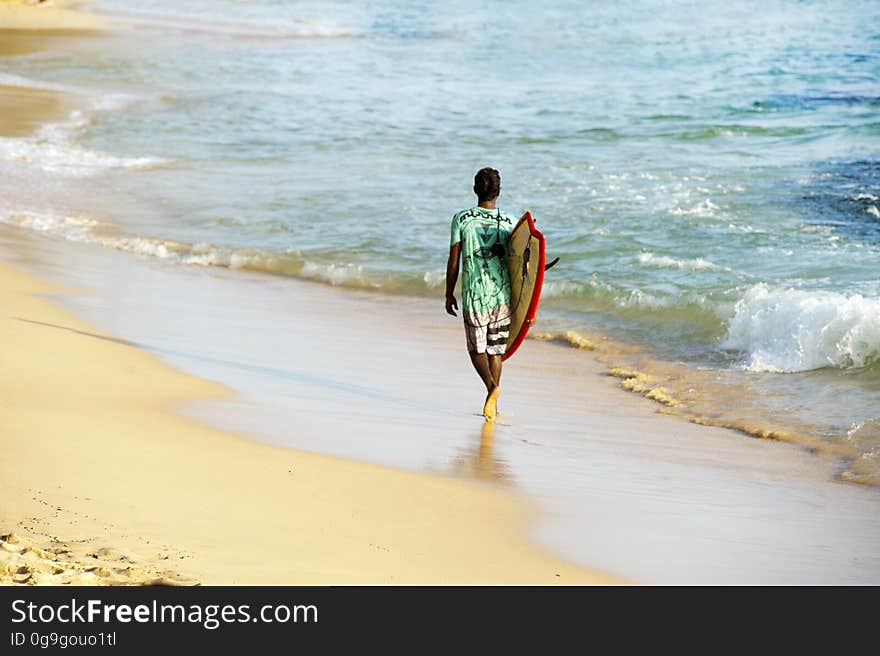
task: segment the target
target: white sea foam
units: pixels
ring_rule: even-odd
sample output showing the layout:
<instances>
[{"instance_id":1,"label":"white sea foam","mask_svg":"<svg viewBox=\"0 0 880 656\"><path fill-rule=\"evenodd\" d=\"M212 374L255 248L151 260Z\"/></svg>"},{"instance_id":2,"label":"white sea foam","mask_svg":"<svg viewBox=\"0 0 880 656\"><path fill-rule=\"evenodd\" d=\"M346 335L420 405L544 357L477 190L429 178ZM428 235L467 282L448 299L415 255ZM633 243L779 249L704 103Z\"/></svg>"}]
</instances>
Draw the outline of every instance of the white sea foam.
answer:
<instances>
[{"instance_id":1,"label":"white sea foam","mask_svg":"<svg viewBox=\"0 0 880 656\"><path fill-rule=\"evenodd\" d=\"M189 244L172 240L165 240L145 237L107 234L91 234L87 240L103 247L166 260L185 265L234 269L246 269L281 274L297 274L303 269L303 263L295 252L273 252L254 249L237 249L205 243Z\"/></svg>"},{"instance_id":2,"label":"white sea foam","mask_svg":"<svg viewBox=\"0 0 880 656\"><path fill-rule=\"evenodd\" d=\"M214 34L232 37L265 38L342 38L354 35L353 28L324 21L277 18L272 21L264 20L206 20L204 16L191 16L184 13L176 15L165 13L145 11L118 11L107 14L129 24L185 32Z\"/></svg>"},{"instance_id":3,"label":"white sea foam","mask_svg":"<svg viewBox=\"0 0 880 656\"><path fill-rule=\"evenodd\" d=\"M55 136L50 127L46 127L33 136L24 138L0 138L0 161L23 162L36 166L47 172L59 174L68 177L89 177L113 168L150 168L166 164L168 160L157 157L123 157L89 149Z\"/></svg>"},{"instance_id":4,"label":"white sea foam","mask_svg":"<svg viewBox=\"0 0 880 656\"><path fill-rule=\"evenodd\" d=\"M378 284L374 284L367 280L364 269L361 265L328 263L305 262L301 270L300 275L305 278L329 283L335 285L366 287L378 287Z\"/></svg>"},{"instance_id":5,"label":"white sea foam","mask_svg":"<svg viewBox=\"0 0 880 656\"><path fill-rule=\"evenodd\" d=\"M54 82L26 77L18 75L0 72L0 85L5 86L61 92L90 100L88 104L89 109L101 112L118 111L134 104L140 100L138 96L128 93Z\"/></svg>"},{"instance_id":6,"label":"white sea foam","mask_svg":"<svg viewBox=\"0 0 880 656\"><path fill-rule=\"evenodd\" d=\"M74 93L79 93L82 91L80 88L62 84L29 78L13 74L0 72L0 85L12 87L17 87Z\"/></svg>"},{"instance_id":7,"label":"white sea foam","mask_svg":"<svg viewBox=\"0 0 880 656\"><path fill-rule=\"evenodd\" d=\"M703 270L720 271L730 271L727 268L713 263L702 258L688 259L677 259L666 256L659 256L649 252L645 252L640 254L637 258L638 263L648 267L663 268L668 268L697 271Z\"/></svg>"},{"instance_id":8,"label":"white sea foam","mask_svg":"<svg viewBox=\"0 0 880 656\"><path fill-rule=\"evenodd\" d=\"M645 308L652 309L660 309L668 307L675 302L661 298L639 289L635 289L624 295L615 295L614 302L617 307L625 309Z\"/></svg>"},{"instance_id":9,"label":"white sea foam","mask_svg":"<svg viewBox=\"0 0 880 656\"><path fill-rule=\"evenodd\" d=\"M846 436L847 440L854 443L866 443L876 447L878 444L878 438L880 438L880 418L873 418L859 422L853 423L847 431ZM878 453L872 449L871 457L875 457Z\"/></svg>"},{"instance_id":10,"label":"white sea foam","mask_svg":"<svg viewBox=\"0 0 880 656\"><path fill-rule=\"evenodd\" d=\"M20 162L35 166L46 172L58 174L67 177L89 177L113 168L150 168L167 164L168 159L150 156L126 157L90 149L74 141L78 132L90 123L89 115L80 110L73 110L64 121L42 125L33 135L17 138L0 137L0 161ZM97 111L113 111L133 102L134 97L123 94L110 94L96 100L93 107Z\"/></svg>"},{"instance_id":11,"label":"white sea foam","mask_svg":"<svg viewBox=\"0 0 880 656\"><path fill-rule=\"evenodd\" d=\"M43 214L27 213L0 213L0 222L27 228L39 232L51 234L62 237L71 241L89 241L94 233L95 228L102 224L90 217L78 216L65 216L61 217Z\"/></svg>"},{"instance_id":12,"label":"white sea foam","mask_svg":"<svg viewBox=\"0 0 880 656\"><path fill-rule=\"evenodd\" d=\"M79 108L71 111L65 119L42 125L34 134L19 138L0 137L0 161L23 162L36 166L46 172L59 174L68 177L88 177L113 168L149 168L168 163L167 159L150 156L129 157L92 150L76 142L77 135L99 114L119 111L139 101L139 97L127 93L106 91L43 81L0 72L0 85L57 91L80 96Z\"/></svg>"},{"instance_id":13,"label":"white sea foam","mask_svg":"<svg viewBox=\"0 0 880 656\"><path fill-rule=\"evenodd\" d=\"M142 100L139 96L131 94L119 92L110 92L108 93L103 93L94 100L92 107L95 111L102 112L115 112L120 111L134 105Z\"/></svg>"},{"instance_id":14,"label":"white sea foam","mask_svg":"<svg viewBox=\"0 0 880 656\"><path fill-rule=\"evenodd\" d=\"M160 259L183 265L255 270L267 273L296 276L337 285L360 287L378 287L378 283L370 280L367 272L361 265L305 261L297 251L275 252L256 249L239 249L204 243L189 244L177 241L117 233L112 224L100 222L88 217L78 216L73 217L27 212L0 212L0 222L37 231L74 242L94 244L106 248Z\"/></svg>"},{"instance_id":15,"label":"white sea foam","mask_svg":"<svg viewBox=\"0 0 880 656\"><path fill-rule=\"evenodd\" d=\"M570 295L578 295L584 291L584 284L565 280L545 280L542 289L542 297L558 297Z\"/></svg>"},{"instance_id":16,"label":"white sea foam","mask_svg":"<svg viewBox=\"0 0 880 656\"><path fill-rule=\"evenodd\" d=\"M445 283L445 278L446 274L444 270L432 270L424 273L423 279L426 286L430 289L437 289L442 288Z\"/></svg>"},{"instance_id":17,"label":"white sea foam","mask_svg":"<svg viewBox=\"0 0 880 656\"><path fill-rule=\"evenodd\" d=\"M743 225L739 225L734 223L729 223L727 227L729 230L746 233L765 233L766 231L748 224Z\"/></svg>"},{"instance_id":18,"label":"white sea foam","mask_svg":"<svg viewBox=\"0 0 880 656\"><path fill-rule=\"evenodd\" d=\"M65 216L28 212L0 212L0 222L29 229L75 242L96 244L108 248L165 259L172 259L183 262L192 249L185 244L171 241L124 235L113 235L112 224L103 223L86 216Z\"/></svg>"},{"instance_id":19,"label":"white sea foam","mask_svg":"<svg viewBox=\"0 0 880 656\"><path fill-rule=\"evenodd\" d=\"M880 361L880 299L866 298L858 294L849 296L830 292L772 288L763 283L750 288L734 308L734 315L728 321L727 334L722 344L727 348L742 351L745 355L745 367L750 371L781 372L806 371L826 367L861 367Z\"/></svg>"},{"instance_id":20,"label":"white sea foam","mask_svg":"<svg viewBox=\"0 0 880 656\"><path fill-rule=\"evenodd\" d=\"M677 206L669 210L670 214L678 216L687 216L710 217L715 215L715 211L720 207L708 199L706 199L691 208L682 208Z\"/></svg>"}]
</instances>

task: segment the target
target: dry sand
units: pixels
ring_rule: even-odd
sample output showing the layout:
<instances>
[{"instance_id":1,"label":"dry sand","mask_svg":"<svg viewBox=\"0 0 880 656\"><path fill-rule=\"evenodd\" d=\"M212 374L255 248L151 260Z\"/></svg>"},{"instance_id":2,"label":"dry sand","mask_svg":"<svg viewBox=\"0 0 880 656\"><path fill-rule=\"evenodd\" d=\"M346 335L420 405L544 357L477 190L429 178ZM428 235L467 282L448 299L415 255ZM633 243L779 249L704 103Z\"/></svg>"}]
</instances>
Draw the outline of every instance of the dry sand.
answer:
<instances>
[{"instance_id":1,"label":"dry sand","mask_svg":"<svg viewBox=\"0 0 880 656\"><path fill-rule=\"evenodd\" d=\"M280 584L396 583L597 583L611 580L547 556L522 539L527 516L515 499L480 484L409 473L258 444L173 415L169 410L187 399L224 396L220 386L177 372L142 350L101 334L38 296L51 289L3 264L0 270L0 427L0 499L0 580L4 583L121 583L178 582Z\"/></svg>"},{"instance_id":2,"label":"dry sand","mask_svg":"<svg viewBox=\"0 0 880 656\"><path fill-rule=\"evenodd\" d=\"M77 25L92 18L70 10L62 10L44 3L38 6L21 0L0 0L0 56L25 54L43 47L47 35L43 31L52 31L61 25ZM0 135L15 137L26 135L36 129L41 124L61 117L71 109L61 94L48 90L4 85L0 85ZM71 15L70 22L59 21L57 14L61 10L63 16ZM69 28L59 27L63 31Z\"/></svg>"},{"instance_id":3,"label":"dry sand","mask_svg":"<svg viewBox=\"0 0 880 656\"><path fill-rule=\"evenodd\" d=\"M33 0L0 0L0 29L30 31L91 31L106 28L109 22L99 16L78 11L75 8L83 3L66 0L48 0L44 2ZM3 41L8 37L4 34Z\"/></svg>"}]
</instances>

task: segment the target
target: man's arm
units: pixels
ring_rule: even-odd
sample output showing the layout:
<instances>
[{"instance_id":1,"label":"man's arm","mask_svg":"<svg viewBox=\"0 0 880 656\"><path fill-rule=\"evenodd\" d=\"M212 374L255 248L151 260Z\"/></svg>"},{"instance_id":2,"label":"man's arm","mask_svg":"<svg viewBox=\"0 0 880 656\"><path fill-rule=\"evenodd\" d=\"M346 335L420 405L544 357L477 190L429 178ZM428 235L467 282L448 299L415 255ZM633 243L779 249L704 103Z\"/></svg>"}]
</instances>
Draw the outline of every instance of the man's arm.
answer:
<instances>
[{"instance_id":1,"label":"man's arm","mask_svg":"<svg viewBox=\"0 0 880 656\"><path fill-rule=\"evenodd\" d=\"M454 290L459 274L459 267L461 246L461 242L457 242L450 247L446 276L446 309L447 313L453 316L457 316L456 311L458 308L457 302L454 296Z\"/></svg>"}]
</instances>

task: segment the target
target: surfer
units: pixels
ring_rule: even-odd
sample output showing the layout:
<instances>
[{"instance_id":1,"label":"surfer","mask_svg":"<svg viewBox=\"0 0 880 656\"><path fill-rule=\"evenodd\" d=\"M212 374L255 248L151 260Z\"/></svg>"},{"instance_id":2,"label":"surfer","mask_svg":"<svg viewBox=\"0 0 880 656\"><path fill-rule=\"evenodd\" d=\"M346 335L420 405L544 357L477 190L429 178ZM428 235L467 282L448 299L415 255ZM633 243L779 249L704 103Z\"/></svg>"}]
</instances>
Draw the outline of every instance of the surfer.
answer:
<instances>
[{"instance_id":1,"label":"surfer","mask_svg":"<svg viewBox=\"0 0 880 656\"><path fill-rule=\"evenodd\" d=\"M499 172L492 168L483 168L475 174L473 190L478 200L477 206L458 212L452 219L450 246L446 278L446 312L457 317L458 303L453 293L459 275L460 259L462 263L462 311L468 351L474 367L488 391L482 412L487 421L495 421L502 369L502 357L506 350L510 324L510 277L507 259L507 242L515 222L513 217L496 207L501 182Z\"/></svg>"}]
</instances>

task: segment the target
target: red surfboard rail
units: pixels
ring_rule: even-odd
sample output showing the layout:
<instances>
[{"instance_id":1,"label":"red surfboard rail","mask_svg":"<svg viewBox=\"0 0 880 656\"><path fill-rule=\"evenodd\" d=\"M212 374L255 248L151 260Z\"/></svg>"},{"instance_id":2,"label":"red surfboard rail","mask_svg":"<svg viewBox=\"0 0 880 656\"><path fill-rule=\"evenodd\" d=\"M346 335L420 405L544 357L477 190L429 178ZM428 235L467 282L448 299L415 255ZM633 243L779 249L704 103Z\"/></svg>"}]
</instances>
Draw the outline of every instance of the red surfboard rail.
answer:
<instances>
[{"instance_id":1,"label":"red surfboard rail","mask_svg":"<svg viewBox=\"0 0 880 656\"><path fill-rule=\"evenodd\" d=\"M527 222L530 234L539 242L538 264L535 275L536 276L534 288L524 320L519 332L502 357L504 362L514 354L525 339L528 332L535 319L542 290L546 263L545 240L544 236L537 228L530 211L526 211L515 226L515 231L523 222Z\"/></svg>"}]
</instances>

